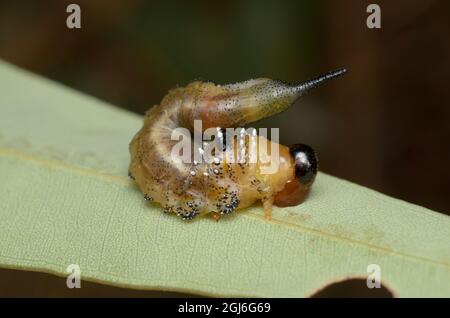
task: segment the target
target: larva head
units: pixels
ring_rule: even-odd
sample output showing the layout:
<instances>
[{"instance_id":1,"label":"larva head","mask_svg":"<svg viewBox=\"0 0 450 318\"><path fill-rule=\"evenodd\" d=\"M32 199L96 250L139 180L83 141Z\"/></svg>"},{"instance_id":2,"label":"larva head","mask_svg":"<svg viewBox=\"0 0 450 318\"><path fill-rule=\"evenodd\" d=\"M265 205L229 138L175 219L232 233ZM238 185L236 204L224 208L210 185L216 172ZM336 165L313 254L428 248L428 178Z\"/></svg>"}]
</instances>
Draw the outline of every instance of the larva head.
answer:
<instances>
[{"instance_id":1,"label":"larva head","mask_svg":"<svg viewBox=\"0 0 450 318\"><path fill-rule=\"evenodd\" d=\"M316 153L310 146L303 144L294 144L289 149L289 153L291 161L292 177L287 180L282 190L276 194L274 204L281 207L298 205L303 202L311 187L316 177L318 166L318 158Z\"/></svg>"},{"instance_id":2,"label":"larva head","mask_svg":"<svg viewBox=\"0 0 450 318\"><path fill-rule=\"evenodd\" d=\"M304 144L295 144L290 147L290 153L295 163L295 175L298 181L304 185L308 185L312 184L314 180L317 173L318 163L318 159L317 155L313 149L309 146Z\"/></svg>"}]
</instances>

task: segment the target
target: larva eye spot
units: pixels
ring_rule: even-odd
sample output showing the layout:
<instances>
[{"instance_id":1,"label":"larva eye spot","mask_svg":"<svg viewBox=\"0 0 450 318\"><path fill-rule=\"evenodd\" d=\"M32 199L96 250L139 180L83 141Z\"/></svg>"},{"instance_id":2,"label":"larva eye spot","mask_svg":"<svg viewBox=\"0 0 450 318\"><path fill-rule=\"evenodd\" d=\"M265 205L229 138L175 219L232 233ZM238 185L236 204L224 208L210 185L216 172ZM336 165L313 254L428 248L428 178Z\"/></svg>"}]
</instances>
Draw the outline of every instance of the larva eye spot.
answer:
<instances>
[{"instance_id":1,"label":"larva eye spot","mask_svg":"<svg viewBox=\"0 0 450 318\"><path fill-rule=\"evenodd\" d=\"M318 158L316 153L310 146L303 144L295 144L290 147L290 153L295 163L295 175L298 181L303 184L306 185L312 184L314 180L317 173L318 165Z\"/></svg>"}]
</instances>

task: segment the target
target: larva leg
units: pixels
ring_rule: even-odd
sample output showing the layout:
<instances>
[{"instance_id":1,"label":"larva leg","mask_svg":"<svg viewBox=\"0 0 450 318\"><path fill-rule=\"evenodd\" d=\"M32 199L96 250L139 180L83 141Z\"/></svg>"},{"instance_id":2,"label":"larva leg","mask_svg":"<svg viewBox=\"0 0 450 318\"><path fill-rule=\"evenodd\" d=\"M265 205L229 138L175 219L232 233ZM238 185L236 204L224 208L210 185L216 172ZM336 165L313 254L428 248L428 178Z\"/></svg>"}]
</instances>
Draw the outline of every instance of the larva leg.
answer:
<instances>
[{"instance_id":1,"label":"larva leg","mask_svg":"<svg viewBox=\"0 0 450 318\"><path fill-rule=\"evenodd\" d=\"M272 217L272 210L273 202L273 198L271 198L263 201L263 207L264 211L265 219L269 221Z\"/></svg>"},{"instance_id":2,"label":"larva leg","mask_svg":"<svg viewBox=\"0 0 450 318\"><path fill-rule=\"evenodd\" d=\"M213 219L217 222L220 220L221 216L221 214L217 212L212 212L214 213L211 213Z\"/></svg>"}]
</instances>

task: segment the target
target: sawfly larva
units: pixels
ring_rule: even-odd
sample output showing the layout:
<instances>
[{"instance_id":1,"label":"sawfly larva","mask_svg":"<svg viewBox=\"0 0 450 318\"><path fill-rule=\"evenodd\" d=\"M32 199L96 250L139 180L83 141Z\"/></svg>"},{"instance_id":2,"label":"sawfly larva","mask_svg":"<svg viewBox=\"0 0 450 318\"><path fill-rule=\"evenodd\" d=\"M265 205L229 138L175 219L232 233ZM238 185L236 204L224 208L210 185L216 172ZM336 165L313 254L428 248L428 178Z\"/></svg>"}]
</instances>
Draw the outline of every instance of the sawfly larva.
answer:
<instances>
[{"instance_id":1,"label":"sawfly larva","mask_svg":"<svg viewBox=\"0 0 450 318\"><path fill-rule=\"evenodd\" d=\"M223 128L237 128L284 111L308 90L345 73L345 68L321 75L300 85L291 85L278 81L264 78L254 79L235 84L217 85L211 82L195 81L186 86L173 89L164 97L160 104L153 107L146 113L143 126L130 143L131 162L129 168L129 176L135 181L147 200L153 200L161 204L167 213L174 213L186 220L191 220L196 216L211 213L214 219L218 220L221 216L247 207L260 200L264 208L266 219L271 219L272 204L283 207L301 204L306 197L316 176L318 160L313 148L303 144L298 144L288 147L271 141L260 135L246 136L237 143L238 136L229 137ZM188 154L189 162L173 159L173 150L179 141L172 136L173 130L182 128L182 134L199 133L195 125L196 120L201 122L201 133L211 129L216 129L215 139L201 145L206 146L218 140L224 141L223 156L217 156L217 147L212 153L212 160L198 161L193 154ZM244 150L249 150L252 140L276 150L268 154L270 163L276 165L276 173L262 173L260 158L255 161L250 161L247 153L240 162L231 160L241 144ZM193 148L203 152L203 149L193 142Z\"/></svg>"}]
</instances>

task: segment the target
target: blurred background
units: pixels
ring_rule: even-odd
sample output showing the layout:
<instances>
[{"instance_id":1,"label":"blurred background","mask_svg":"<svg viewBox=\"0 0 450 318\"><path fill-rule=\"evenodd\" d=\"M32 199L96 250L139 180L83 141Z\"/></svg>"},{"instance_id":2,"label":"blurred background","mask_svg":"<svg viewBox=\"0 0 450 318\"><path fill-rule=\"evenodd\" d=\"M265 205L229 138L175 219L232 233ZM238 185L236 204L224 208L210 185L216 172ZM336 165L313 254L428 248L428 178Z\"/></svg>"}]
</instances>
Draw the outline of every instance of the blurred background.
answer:
<instances>
[{"instance_id":1,"label":"blurred background","mask_svg":"<svg viewBox=\"0 0 450 318\"><path fill-rule=\"evenodd\" d=\"M350 71L346 76L313 91L286 112L261 122L257 126L280 128L281 141L285 144L300 142L311 144L319 153L321 170L401 199L450 215L450 146L450 89L448 76L450 72L450 2L445 0L425 0L369 1L357 0L327 1L255 1L146 1L138 0L116 1L55 1L0 1L0 58L131 111L142 114L151 106L158 103L169 89L196 79L207 79L222 84L258 77L269 77L291 82L300 82L330 70L345 67ZM78 3L81 8L81 29L67 29L66 23L68 3ZM369 29L366 25L367 7L372 2L381 6L381 29Z\"/></svg>"}]
</instances>

